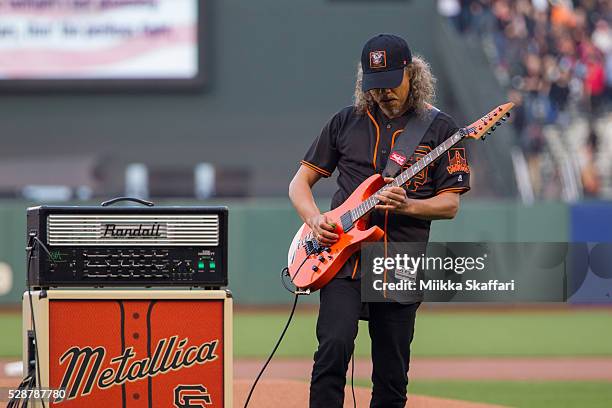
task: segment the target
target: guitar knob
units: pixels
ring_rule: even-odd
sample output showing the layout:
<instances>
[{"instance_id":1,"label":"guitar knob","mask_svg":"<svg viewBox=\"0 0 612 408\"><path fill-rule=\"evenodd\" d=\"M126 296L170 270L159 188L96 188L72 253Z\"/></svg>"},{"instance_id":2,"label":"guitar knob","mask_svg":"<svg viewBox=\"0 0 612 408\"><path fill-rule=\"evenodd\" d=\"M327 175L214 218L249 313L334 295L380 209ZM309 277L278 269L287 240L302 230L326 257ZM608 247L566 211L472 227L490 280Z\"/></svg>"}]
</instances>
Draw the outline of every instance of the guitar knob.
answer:
<instances>
[{"instance_id":1,"label":"guitar knob","mask_svg":"<svg viewBox=\"0 0 612 408\"><path fill-rule=\"evenodd\" d=\"M325 261L325 257L321 255L321 256L318 257L318 258L320 262L324 262Z\"/></svg>"},{"instance_id":2,"label":"guitar knob","mask_svg":"<svg viewBox=\"0 0 612 408\"><path fill-rule=\"evenodd\" d=\"M315 265L313 265L312 268L313 271L316 272L320 269Z\"/></svg>"}]
</instances>

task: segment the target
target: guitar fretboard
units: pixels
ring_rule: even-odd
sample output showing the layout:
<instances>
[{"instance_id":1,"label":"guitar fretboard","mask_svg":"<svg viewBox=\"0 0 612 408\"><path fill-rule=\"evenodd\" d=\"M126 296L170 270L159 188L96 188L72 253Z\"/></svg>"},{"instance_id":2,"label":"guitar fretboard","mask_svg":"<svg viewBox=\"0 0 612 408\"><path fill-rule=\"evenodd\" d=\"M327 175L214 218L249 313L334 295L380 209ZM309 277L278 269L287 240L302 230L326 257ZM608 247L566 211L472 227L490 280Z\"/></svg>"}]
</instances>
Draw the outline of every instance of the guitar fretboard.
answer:
<instances>
[{"instance_id":1,"label":"guitar fretboard","mask_svg":"<svg viewBox=\"0 0 612 408\"><path fill-rule=\"evenodd\" d=\"M461 129L446 140L399 175L391 182L380 189L366 200L350 211L352 221L355 222L374 208L381 201L374 197L389 187L395 187L402 186L421 171L428 165L436 160L462 139L465 135Z\"/></svg>"}]
</instances>

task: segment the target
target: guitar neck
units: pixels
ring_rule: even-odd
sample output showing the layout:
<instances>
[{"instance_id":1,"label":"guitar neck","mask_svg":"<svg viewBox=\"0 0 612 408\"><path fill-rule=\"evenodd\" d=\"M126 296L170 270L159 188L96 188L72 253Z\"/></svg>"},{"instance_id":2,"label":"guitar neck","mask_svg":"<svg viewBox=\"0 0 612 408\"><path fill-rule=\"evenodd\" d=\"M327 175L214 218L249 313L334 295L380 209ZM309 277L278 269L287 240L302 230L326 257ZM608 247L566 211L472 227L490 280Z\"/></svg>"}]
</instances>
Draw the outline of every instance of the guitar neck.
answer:
<instances>
[{"instance_id":1,"label":"guitar neck","mask_svg":"<svg viewBox=\"0 0 612 408\"><path fill-rule=\"evenodd\" d=\"M439 158L453 146L465 137L465 132L462 128L434 149L396 177L393 181L380 189L374 194L354 208L350 211L353 222L369 213L380 201L375 196L384 190L389 187L401 187L421 171L427 166Z\"/></svg>"}]
</instances>

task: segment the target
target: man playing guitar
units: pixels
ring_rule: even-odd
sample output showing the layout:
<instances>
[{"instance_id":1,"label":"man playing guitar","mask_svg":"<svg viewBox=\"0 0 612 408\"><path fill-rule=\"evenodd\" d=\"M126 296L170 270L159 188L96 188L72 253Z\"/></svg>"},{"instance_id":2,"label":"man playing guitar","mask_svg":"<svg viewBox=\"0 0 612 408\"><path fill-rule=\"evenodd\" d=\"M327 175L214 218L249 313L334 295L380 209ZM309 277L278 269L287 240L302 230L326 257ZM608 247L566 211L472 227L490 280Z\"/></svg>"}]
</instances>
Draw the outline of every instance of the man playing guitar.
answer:
<instances>
[{"instance_id":1,"label":"man playing guitar","mask_svg":"<svg viewBox=\"0 0 612 408\"><path fill-rule=\"evenodd\" d=\"M355 104L342 110L331 118L306 154L289 187L289 196L300 217L312 230L316 239L325 246L331 246L338 238L336 222L321 213L313 198L312 187L321 177L329 177L337 169L338 189L332 198L332 209L338 207L366 179L376 173L382 173L395 143L402 137L417 137L422 139L412 156L402 165L407 168L456 132L458 128L450 117L442 112L437 114L423 135L401 134L409 119L430 109L434 93L434 79L426 62L412 54L405 40L393 35L378 35L367 42L363 48L355 93ZM310 391L310 407L332 408L343 406L347 370L354 348L359 319L367 316L372 344L373 384L371 407L404 407L406 403L410 350L416 313L422 299L418 296L397 301L364 303L361 299L359 257L356 253L343 266L334 278L321 288L319 313L316 330L318 346L314 359ZM378 226L385 231L385 242L428 242L431 220L452 219L458 211L461 194L469 190L469 170L464 147L458 143L437 161L430 164L402 187L390 187L376 197L381 201L370 214L369 224Z\"/></svg>"}]
</instances>

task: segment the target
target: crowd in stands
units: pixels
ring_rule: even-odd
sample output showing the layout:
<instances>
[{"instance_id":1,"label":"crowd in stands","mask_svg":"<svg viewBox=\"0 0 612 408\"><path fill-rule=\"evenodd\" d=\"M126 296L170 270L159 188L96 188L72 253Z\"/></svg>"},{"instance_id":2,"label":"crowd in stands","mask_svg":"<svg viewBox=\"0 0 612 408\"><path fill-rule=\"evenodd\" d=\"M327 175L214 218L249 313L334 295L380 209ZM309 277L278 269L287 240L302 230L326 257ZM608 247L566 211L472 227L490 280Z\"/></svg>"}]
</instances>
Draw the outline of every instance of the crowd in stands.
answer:
<instances>
[{"instance_id":1,"label":"crowd in stands","mask_svg":"<svg viewBox=\"0 0 612 408\"><path fill-rule=\"evenodd\" d=\"M548 125L568 126L573 117L577 114L589 117L589 124L611 111L612 97L612 0L438 0L438 8L441 14L447 16L461 33L485 39L496 74L509 91L509 98L517 104L513 123L518 132L521 144L527 156L537 156L543 147L543 128ZM597 136L592 128L587 141L589 150L597 150Z\"/></svg>"}]
</instances>

